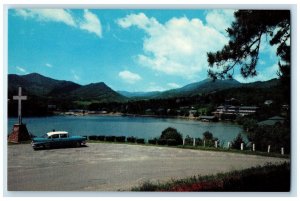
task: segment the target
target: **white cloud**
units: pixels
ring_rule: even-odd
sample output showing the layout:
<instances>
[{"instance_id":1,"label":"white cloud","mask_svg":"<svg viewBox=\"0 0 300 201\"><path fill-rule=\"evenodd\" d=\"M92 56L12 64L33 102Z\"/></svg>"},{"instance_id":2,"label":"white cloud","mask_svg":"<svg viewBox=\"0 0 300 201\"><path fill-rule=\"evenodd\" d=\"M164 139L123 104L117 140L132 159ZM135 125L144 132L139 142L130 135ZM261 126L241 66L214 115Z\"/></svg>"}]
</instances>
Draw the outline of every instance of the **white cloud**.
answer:
<instances>
[{"instance_id":1,"label":"white cloud","mask_svg":"<svg viewBox=\"0 0 300 201\"><path fill-rule=\"evenodd\" d=\"M80 29L85 30L89 32L93 33L100 37L102 37L102 28L101 23L97 16L86 9L84 11L84 20L82 20L79 24Z\"/></svg>"},{"instance_id":2,"label":"white cloud","mask_svg":"<svg viewBox=\"0 0 300 201\"><path fill-rule=\"evenodd\" d=\"M167 85L172 88L179 88L181 86L176 83L168 83Z\"/></svg>"},{"instance_id":3,"label":"white cloud","mask_svg":"<svg viewBox=\"0 0 300 201\"><path fill-rule=\"evenodd\" d=\"M50 63L47 63L44 65L48 67L51 68L53 67Z\"/></svg>"},{"instance_id":4,"label":"white cloud","mask_svg":"<svg viewBox=\"0 0 300 201\"><path fill-rule=\"evenodd\" d=\"M16 14L25 18L34 18L40 21L46 21L61 22L66 24L67 25L75 27L76 25L75 21L70 12L66 10L62 9L16 9Z\"/></svg>"},{"instance_id":5,"label":"white cloud","mask_svg":"<svg viewBox=\"0 0 300 201\"><path fill-rule=\"evenodd\" d=\"M142 79L140 75L133 73L129 71L126 70L124 71L119 72L118 76L124 81L130 84L133 84Z\"/></svg>"},{"instance_id":6,"label":"white cloud","mask_svg":"<svg viewBox=\"0 0 300 201\"><path fill-rule=\"evenodd\" d=\"M167 89L158 85L156 85L158 84L154 82L150 82L148 85L148 87L145 91L149 92L154 91L163 91L167 90Z\"/></svg>"},{"instance_id":7,"label":"white cloud","mask_svg":"<svg viewBox=\"0 0 300 201\"><path fill-rule=\"evenodd\" d=\"M85 9L83 14L83 18L76 18L69 10L63 9L16 9L15 12L17 16L20 16L26 19L30 19L28 18L34 19L39 21L50 22L58 22L63 23L69 26L90 32L91 33L95 34L99 37L102 37L102 28L101 23L97 16L91 12L89 10Z\"/></svg>"},{"instance_id":8,"label":"white cloud","mask_svg":"<svg viewBox=\"0 0 300 201\"><path fill-rule=\"evenodd\" d=\"M28 72L24 67L16 66L16 68L20 73L27 74Z\"/></svg>"},{"instance_id":9,"label":"white cloud","mask_svg":"<svg viewBox=\"0 0 300 201\"><path fill-rule=\"evenodd\" d=\"M206 18L207 25L215 29L224 34L227 34L226 31L227 28L231 26L231 24L234 19L234 14L235 10L227 9L229 10L213 10L207 13Z\"/></svg>"},{"instance_id":10,"label":"white cloud","mask_svg":"<svg viewBox=\"0 0 300 201\"><path fill-rule=\"evenodd\" d=\"M144 40L143 47L144 53L137 55L137 62L142 66L150 68L158 72L162 72L169 75L174 75L183 77L186 79L192 80L199 77L200 72L205 72L207 69L207 52L220 49L227 43L228 39L224 35L213 28L208 26L205 26L200 19L189 19L185 17L171 19L164 24L159 23L155 18L149 18L143 13L138 14L132 14L117 20L118 25L124 28L128 28L132 26L135 26L145 31L147 35Z\"/></svg>"}]
</instances>

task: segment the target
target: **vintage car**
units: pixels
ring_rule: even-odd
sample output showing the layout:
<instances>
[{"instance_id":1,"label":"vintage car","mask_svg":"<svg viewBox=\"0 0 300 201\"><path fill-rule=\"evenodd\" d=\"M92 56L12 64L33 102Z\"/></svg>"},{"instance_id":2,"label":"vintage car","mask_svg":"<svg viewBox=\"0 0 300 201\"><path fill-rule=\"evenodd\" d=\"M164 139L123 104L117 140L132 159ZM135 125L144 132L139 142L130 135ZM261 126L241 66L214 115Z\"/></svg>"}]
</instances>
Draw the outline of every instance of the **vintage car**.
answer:
<instances>
[{"instance_id":1,"label":"vintage car","mask_svg":"<svg viewBox=\"0 0 300 201\"><path fill-rule=\"evenodd\" d=\"M82 146L86 144L86 138L81 136L69 136L69 133L65 131L52 131L54 132L49 132L45 134L45 135L41 137L37 137L33 138L31 144L34 150L41 148L49 148L68 147L78 147Z\"/></svg>"}]
</instances>

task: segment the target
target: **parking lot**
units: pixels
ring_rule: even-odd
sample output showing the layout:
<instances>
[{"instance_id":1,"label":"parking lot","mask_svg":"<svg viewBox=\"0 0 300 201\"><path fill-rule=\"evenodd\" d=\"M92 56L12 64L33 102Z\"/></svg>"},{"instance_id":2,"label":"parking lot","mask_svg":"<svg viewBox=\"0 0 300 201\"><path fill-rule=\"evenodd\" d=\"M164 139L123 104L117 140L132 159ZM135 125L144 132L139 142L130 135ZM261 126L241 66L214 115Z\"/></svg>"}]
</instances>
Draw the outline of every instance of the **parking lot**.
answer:
<instances>
[{"instance_id":1,"label":"parking lot","mask_svg":"<svg viewBox=\"0 0 300 201\"><path fill-rule=\"evenodd\" d=\"M167 181L171 179L179 179L201 174L202 175L212 174L247 168L268 163L278 163L289 160L287 159L221 152L205 151L163 147L121 144L97 143L89 143L87 147L44 150L34 151L30 144L12 145L8 146L7 176L8 178L8 191L119 191L129 191L131 187L136 186L146 181Z\"/></svg>"}]
</instances>

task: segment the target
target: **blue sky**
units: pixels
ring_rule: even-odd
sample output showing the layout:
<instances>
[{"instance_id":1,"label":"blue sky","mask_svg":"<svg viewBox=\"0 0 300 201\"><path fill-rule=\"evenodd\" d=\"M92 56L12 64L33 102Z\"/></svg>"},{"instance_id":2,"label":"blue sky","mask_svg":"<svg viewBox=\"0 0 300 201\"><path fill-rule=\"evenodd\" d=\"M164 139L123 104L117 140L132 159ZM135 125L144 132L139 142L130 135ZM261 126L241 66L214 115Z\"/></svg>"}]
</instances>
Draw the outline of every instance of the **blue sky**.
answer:
<instances>
[{"instance_id":1,"label":"blue sky","mask_svg":"<svg viewBox=\"0 0 300 201\"><path fill-rule=\"evenodd\" d=\"M104 82L115 90L140 91L160 91L180 87L190 83L200 81L206 78L208 68L206 55L207 51L218 51L229 41L225 31L234 19L233 14L234 10L136 10L120 9L116 10L102 9L21 9L10 9L8 13L8 73L12 73L22 75L35 72L55 79L72 81L81 84L86 84L98 82ZM242 82L250 82L260 80L268 80L276 77L278 59L276 55L276 47L269 47L267 38L263 38L258 68L259 73L257 77L244 80L236 70L234 78Z\"/></svg>"}]
</instances>

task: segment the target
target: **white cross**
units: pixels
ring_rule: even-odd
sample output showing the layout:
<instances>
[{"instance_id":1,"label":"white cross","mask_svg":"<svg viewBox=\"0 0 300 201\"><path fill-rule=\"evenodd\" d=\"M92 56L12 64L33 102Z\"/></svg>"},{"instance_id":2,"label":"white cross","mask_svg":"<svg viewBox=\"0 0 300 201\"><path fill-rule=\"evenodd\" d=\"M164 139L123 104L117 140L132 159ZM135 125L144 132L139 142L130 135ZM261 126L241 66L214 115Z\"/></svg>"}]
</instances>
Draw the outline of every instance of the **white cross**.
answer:
<instances>
[{"instance_id":1,"label":"white cross","mask_svg":"<svg viewBox=\"0 0 300 201\"><path fill-rule=\"evenodd\" d=\"M27 100L27 96L22 96L22 89L23 88L19 87L18 94L18 96L13 96L13 100L18 100L18 118L19 124L22 124L21 107L21 101L23 100Z\"/></svg>"}]
</instances>

